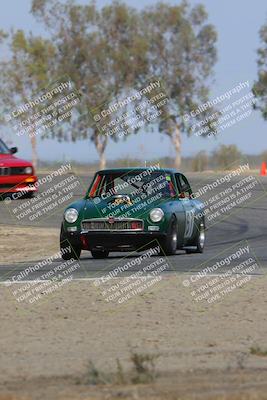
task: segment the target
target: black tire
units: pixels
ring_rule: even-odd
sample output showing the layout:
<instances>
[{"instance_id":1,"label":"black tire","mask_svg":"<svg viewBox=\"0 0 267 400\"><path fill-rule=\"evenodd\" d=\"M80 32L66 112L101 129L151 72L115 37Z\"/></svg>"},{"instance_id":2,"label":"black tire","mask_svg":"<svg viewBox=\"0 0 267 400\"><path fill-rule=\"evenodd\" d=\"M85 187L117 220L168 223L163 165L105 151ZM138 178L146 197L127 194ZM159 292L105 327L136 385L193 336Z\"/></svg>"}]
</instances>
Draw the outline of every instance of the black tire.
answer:
<instances>
[{"instance_id":1,"label":"black tire","mask_svg":"<svg viewBox=\"0 0 267 400\"><path fill-rule=\"evenodd\" d=\"M0 196L0 200L4 201L6 200L11 202L12 200L13 202L12 194L3 194L1 195Z\"/></svg>"},{"instance_id":2,"label":"black tire","mask_svg":"<svg viewBox=\"0 0 267 400\"><path fill-rule=\"evenodd\" d=\"M26 199L30 199L34 198L35 194L34 192L28 192L28 193L24 195L25 200Z\"/></svg>"},{"instance_id":3,"label":"black tire","mask_svg":"<svg viewBox=\"0 0 267 400\"><path fill-rule=\"evenodd\" d=\"M178 240L177 225L177 221L175 217L173 217L170 223L168 233L165 239L161 242L161 245L162 249L161 254L166 255L175 255L176 253Z\"/></svg>"},{"instance_id":4,"label":"black tire","mask_svg":"<svg viewBox=\"0 0 267 400\"><path fill-rule=\"evenodd\" d=\"M197 253L202 253L204 252L205 242L205 224L203 220L202 220L198 228L198 230L194 243L191 245L195 247L194 249L186 249L186 253L188 254Z\"/></svg>"},{"instance_id":5,"label":"black tire","mask_svg":"<svg viewBox=\"0 0 267 400\"><path fill-rule=\"evenodd\" d=\"M96 259L103 259L108 257L109 253L109 251L107 250L91 250L92 257Z\"/></svg>"},{"instance_id":6,"label":"black tire","mask_svg":"<svg viewBox=\"0 0 267 400\"><path fill-rule=\"evenodd\" d=\"M80 258L81 252L81 247L72 245L67 239L64 232L63 228L61 225L60 242L60 248L61 256L63 260L69 260L73 258L73 259L77 260Z\"/></svg>"}]
</instances>

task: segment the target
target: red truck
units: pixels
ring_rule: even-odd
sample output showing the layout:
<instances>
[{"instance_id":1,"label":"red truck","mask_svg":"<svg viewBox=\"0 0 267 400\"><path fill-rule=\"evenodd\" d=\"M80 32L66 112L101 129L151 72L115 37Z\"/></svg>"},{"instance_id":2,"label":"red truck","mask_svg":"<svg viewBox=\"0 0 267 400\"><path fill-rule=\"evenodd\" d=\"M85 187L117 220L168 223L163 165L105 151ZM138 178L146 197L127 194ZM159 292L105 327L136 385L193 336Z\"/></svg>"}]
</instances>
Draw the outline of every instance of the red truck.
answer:
<instances>
[{"instance_id":1,"label":"red truck","mask_svg":"<svg viewBox=\"0 0 267 400\"><path fill-rule=\"evenodd\" d=\"M4 142L0 138L0 196L4 194L12 194L12 199L17 199L23 196L32 196L37 190L37 177L34 170L32 163L18 158L14 155L17 151L17 147L8 148Z\"/></svg>"}]
</instances>

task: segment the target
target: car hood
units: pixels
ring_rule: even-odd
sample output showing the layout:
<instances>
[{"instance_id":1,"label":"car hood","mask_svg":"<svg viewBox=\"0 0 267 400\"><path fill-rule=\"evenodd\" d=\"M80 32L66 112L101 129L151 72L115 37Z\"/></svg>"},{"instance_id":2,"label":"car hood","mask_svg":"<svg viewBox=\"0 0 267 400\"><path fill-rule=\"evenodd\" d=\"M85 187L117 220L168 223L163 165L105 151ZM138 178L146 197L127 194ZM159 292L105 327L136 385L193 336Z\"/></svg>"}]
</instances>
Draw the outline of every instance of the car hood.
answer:
<instances>
[{"instance_id":1,"label":"car hood","mask_svg":"<svg viewBox=\"0 0 267 400\"><path fill-rule=\"evenodd\" d=\"M125 214L125 218L136 218L141 216L149 211L154 207L158 207L160 202L162 205L162 199L161 202L156 200L148 204L142 201L136 203L131 205L125 205L124 209L120 212L116 211L120 209L120 206L114 207L115 208L109 207L111 203L110 200L112 199L106 200L102 200L98 204L91 199L86 199L88 200L84 200L83 206L82 219L103 218L108 217L111 213L115 217L121 217Z\"/></svg>"},{"instance_id":2,"label":"car hood","mask_svg":"<svg viewBox=\"0 0 267 400\"><path fill-rule=\"evenodd\" d=\"M20 159L16 157L11 154L0 154L0 167L23 167L32 166L32 164L28 161L21 159Z\"/></svg>"}]
</instances>

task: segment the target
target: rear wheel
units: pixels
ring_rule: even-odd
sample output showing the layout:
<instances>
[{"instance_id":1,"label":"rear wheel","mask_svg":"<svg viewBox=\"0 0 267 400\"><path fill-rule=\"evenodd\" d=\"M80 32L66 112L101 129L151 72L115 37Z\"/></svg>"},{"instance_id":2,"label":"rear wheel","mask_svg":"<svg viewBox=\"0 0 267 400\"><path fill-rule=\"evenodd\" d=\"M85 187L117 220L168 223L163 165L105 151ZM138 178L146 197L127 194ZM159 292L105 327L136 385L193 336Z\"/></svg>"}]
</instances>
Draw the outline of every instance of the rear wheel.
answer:
<instances>
[{"instance_id":1,"label":"rear wheel","mask_svg":"<svg viewBox=\"0 0 267 400\"><path fill-rule=\"evenodd\" d=\"M193 249L186 249L186 253L188 254L193 253L203 253L204 249L206 236L205 233L205 226L204 221L202 221L199 226L195 242L191 245L196 247Z\"/></svg>"},{"instance_id":2,"label":"rear wheel","mask_svg":"<svg viewBox=\"0 0 267 400\"><path fill-rule=\"evenodd\" d=\"M92 257L96 259L103 259L108 257L109 253L109 251L107 250L91 250Z\"/></svg>"},{"instance_id":3,"label":"rear wheel","mask_svg":"<svg viewBox=\"0 0 267 400\"><path fill-rule=\"evenodd\" d=\"M172 255L176 254L178 238L177 229L177 222L176 218L173 218L170 224L169 230L167 235L165 239L163 240L161 244L162 250L162 254L171 255Z\"/></svg>"},{"instance_id":4,"label":"rear wheel","mask_svg":"<svg viewBox=\"0 0 267 400\"><path fill-rule=\"evenodd\" d=\"M63 227L61 227L60 240L60 250L62 259L65 260L76 259L76 260L80 258L81 252L81 247L77 245L76 246L72 245L71 244L67 239L63 229Z\"/></svg>"}]
</instances>

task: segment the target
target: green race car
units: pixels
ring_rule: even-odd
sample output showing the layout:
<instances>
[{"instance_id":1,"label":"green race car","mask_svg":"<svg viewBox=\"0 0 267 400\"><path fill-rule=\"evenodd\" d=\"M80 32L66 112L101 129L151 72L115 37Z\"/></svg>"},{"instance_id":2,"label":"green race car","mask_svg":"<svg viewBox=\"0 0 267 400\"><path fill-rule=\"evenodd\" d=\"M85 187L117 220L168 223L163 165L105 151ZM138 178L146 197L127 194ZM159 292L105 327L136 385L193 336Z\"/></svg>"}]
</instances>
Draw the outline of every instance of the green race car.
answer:
<instances>
[{"instance_id":1,"label":"green race car","mask_svg":"<svg viewBox=\"0 0 267 400\"><path fill-rule=\"evenodd\" d=\"M60 242L61 252L63 259L79 259L82 250L91 251L93 258L107 258L110 252L127 251L141 251L158 245L161 253L168 255L174 255L177 249L183 249L188 253L196 252L203 253L205 238L205 232L204 207L202 202L194 198L189 182L184 175L172 169L162 169L157 166L143 168L127 168L102 170L97 172L84 198L71 204L64 212L64 219L61 227Z\"/></svg>"}]
</instances>

